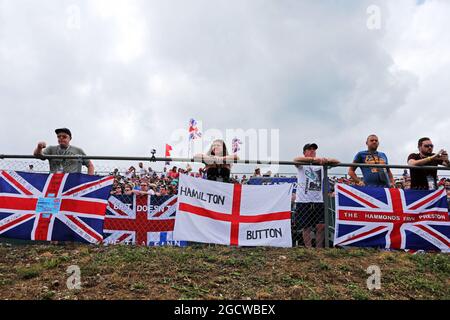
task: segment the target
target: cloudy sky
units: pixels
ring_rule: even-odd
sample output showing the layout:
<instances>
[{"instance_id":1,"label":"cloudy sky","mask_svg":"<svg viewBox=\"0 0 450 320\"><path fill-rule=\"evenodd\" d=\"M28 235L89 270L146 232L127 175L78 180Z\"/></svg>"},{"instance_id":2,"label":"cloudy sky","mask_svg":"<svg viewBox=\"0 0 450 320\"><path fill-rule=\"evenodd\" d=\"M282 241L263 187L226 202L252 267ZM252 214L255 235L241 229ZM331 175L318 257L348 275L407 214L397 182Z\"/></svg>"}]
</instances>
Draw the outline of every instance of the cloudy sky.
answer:
<instances>
[{"instance_id":1,"label":"cloudy sky","mask_svg":"<svg viewBox=\"0 0 450 320\"><path fill-rule=\"evenodd\" d=\"M163 1L119 0L0 0L0 154L30 154L39 140L55 144L55 127L70 127L74 136L73 143L92 155L147 156L153 147L162 155L165 143L173 144L176 156L187 156L187 142L179 138L191 117L201 121L203 133L223 134L229 144L234 136L225 136L226 130L237 129L258 133L259 142L247 140L241 158L268 158L289 160L299 154L304 143L313 141L319 144L319 154L350 162L357 151L364 149L367 134L377 133L381 141L380 150L387 153L391 163L404 164L409 153L415 151L417 138L429 135L437 147L450 147L449 135L450 79L450 1L442 0L351 1L261 0L234 1L224 0L167 0ZM247 153L258 143L258 155ZM269 145L269 152L260 146Z\"/></svg>"}]
</instances>

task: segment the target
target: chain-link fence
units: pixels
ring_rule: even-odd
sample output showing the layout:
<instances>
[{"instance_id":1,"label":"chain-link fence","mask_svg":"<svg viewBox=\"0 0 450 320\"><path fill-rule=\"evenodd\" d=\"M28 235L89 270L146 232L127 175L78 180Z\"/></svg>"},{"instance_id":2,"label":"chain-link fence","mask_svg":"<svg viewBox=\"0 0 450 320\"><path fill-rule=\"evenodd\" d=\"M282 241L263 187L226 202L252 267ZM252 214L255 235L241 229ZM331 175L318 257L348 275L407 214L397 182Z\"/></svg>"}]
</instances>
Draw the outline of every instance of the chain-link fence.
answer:
<instances>
[{"instance_id":1,"label":"chain-link fence","mask_svg":"<svg viewBox=\"0 0 450 320\"><path fill-rule=\"evenodd\" d=\"M150 163L138 162L134 164L116 162L114 163L97 160L95 164L95 175L104 176L113 176L114 180L107 206L103 229L103 244L128 244L158 246L170 245L175 246L184 246L188 244L184 241L173 241L173 233L176 209L178 178L180 174L190 172L189 168L158 172L151 169ZM0 169L8 172L39 173L45 174L49 173L49 166L48 161L32 159L21 159L17 160L1 159L0 164ZM68 160L73 163L63 163L64 159L59 162L65 167L74 167L79 160ZM8 230L2 230L0 225L0 236L8 236ZM87 234L83 240L83 236L76 240L85 241L89 239ZM85 166L81 172L87 173ZM1 176L11 177L6 173ZM82 236L82 232L77 232Z\"/></svg>"},{"instance_id":2,"label":"chain-link fence","mask_svg":"<svg viewBox=\"0 0 450 320\"><path fill-rule=\"evenodd\" d=\"M95 160L95 174L103 176L114 176L114 181L108 203L104 226L104 244L121 243L144 245L169 245L184 246L188 243L173 240L173 228L175 219L179 174L185 174L204 179L204 172L200 171L194 172L189 164L176 166L172 163L160 172L152 169L153 162L140 159L113 160L105 158ZM333 245L335 221L335 188L339 185L363 185L381 188L389 187L407 190L411 188L427 190L434 188L445 188L450 196L450 181L447 168L439 168L441 175L436 175L432 181L421 182L421 185L412 186L409 169L426 170L425 168L403 166L365 165L373 170L373 173L382 172L388 167L405 169L404 173L380 184L365 180L360 173L356 180L346 175L333 173L334 168L315 165L296 165L297 173L296 178L290 177L286 179L278 177L254 177L249 180L237 177L230 182L237 183L263 184L294 183L294 193L292 199L292 238L293 246L319 247L328 247ZM30 158L0 159L0 170L41 173L49 173L48 161ZM349 168L352 164L340 164L340 168ZM165 161L171 159L152 159L158 161ZM291 162L284 162L285 165L295 165ZM70 161L82 161L82 159L70 159ZM83 167L83 173L88 172ZM433 166L433 170L439 170ZM260 179L257 183L253 181Z\"/></svg>"}]
</instances>

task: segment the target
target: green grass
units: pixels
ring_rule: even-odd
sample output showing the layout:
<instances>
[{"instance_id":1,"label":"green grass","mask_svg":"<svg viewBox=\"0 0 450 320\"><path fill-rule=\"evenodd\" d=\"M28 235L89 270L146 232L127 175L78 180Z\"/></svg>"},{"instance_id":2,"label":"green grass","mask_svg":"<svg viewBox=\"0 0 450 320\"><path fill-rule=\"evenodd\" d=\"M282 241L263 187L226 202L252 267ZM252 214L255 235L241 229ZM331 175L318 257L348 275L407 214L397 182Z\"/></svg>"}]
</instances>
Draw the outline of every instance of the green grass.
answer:
<instances>
[{"instance_id":1,"label":"green grass","mask_svg":"<svg viewBox=\"0 0 450 320\"><path fill-rule=\"evenodd\" d=\"M158 248L115 246L108 247L88 246L41 246L0 247L0 295L0 299L53 299L66 297L90 299L101 299L106 296L121 299L139 298L164 299L356 299L450 299L450 256L445 254L422 254L412 255L402 252L390 252L367 249L318 249L294 248L290 249L264 248L231 248L220 246L194 246L185 248L163 247ZM51 287L52 279L57 279L63 284L68 276L65 269L70 265L77 265L81 268L82 289L75 293L67 289L65 285ZM370 290L365 286L368 276L366 270L371 264L381 267L381 290Z\"/></svg>"},{"instance_id":2,"label":"green grass","mask_svg":"<svg viewBox=\"0 0 450 320\"><path fill-rule=\"evenodd\" d=\"M180 286L174 285L170 287L180 292L182 296L181 297L182 300L191 299L201 298L203 297L210 292L210 290L202 288L202 287L195 285L188 285Z\"/></svg>"},{"instance_id":3,"label":"green grass","mask_svg":"<svg viewBox=\"0 0 450 320\"><path fill-rule=\"evenodd\" d=\"M356 300L368 300L369 298L369 290L366 288L364 288L364 289L359 286L355 284L349 284L351 285L347 285L347 288L350 292L351 297Z\"/></svg>"},{"instance_id":4,"label":"green grass","mask_svg":"<svg viewBox=\"0 0 450 320\"><path fill-rule=\"evenodd\" d=\"M0 279L0 287L4 286L8 286L12 284L13 284L13 280L9 279Z\"/></svg>"},{"instance_id":5,"label":"green grass","mask_svg":"<svg viewBox=\"0 0 450 320\"><path fill-rule=\"evenodd\" d=\"M70 259L68 256L62 256L55 258L51 258L46 260L42 263L42 267L47 270L57 268Z\"/></svg>"},{"instance_id":6,"label":"green grass","mask_svg":"<svg viewBox=\"0 0 450 320\"><path fill-rule=\"evenodd\" d=\"M18 267L16 270L17 274L21 279L25 279L26 280L35 278L41 275L42 269L43 268L39 265L33 265L35 266L25 267Z\"/></svg>"},{"instance_id":7,"label":"green grass","mask_svg":"<svg viewBox=\"0 0 450 320\"><path fill-rule=\"evenodd\" d=\"M324 261L320 260L318 264L319 270L326 271L331 270L331 266Z\"/></svg>"},{"instance_id":8,"label":"green grass","mask_svg":"<svg viewBox=\"0 0 450 320\"><path fill-rule=\"evenodd\" d=\"M302 286L307 282L302 278L292 277L288 275L285 275L281 277L281 283L282 283L288 286Z\"/></svg>"},{"instance_id":9,"label":"green grass","mask_svg":"<svg viewBox=\"0 0 450 320\"><path fill-rule=\"evenodd\" d=\"M450 274L450 263L448 258L446 255L432 254L434 255L424 254L415 254L417 255L412 255L408 258L416 264L416 269L420 272L431 271L437 273Z\"/></svg>"},{"instance_id":10,"label":"green grass","mask_svg":"<svg viewBox=\"0 0 450 320\"><path fill-rule=\"evenodd\" d=\"M137 283L132 284L131 289L131 291L143 291L147 290L147 285L145 283L141 282L137 282Z\"/></svg>"}]
</instances>

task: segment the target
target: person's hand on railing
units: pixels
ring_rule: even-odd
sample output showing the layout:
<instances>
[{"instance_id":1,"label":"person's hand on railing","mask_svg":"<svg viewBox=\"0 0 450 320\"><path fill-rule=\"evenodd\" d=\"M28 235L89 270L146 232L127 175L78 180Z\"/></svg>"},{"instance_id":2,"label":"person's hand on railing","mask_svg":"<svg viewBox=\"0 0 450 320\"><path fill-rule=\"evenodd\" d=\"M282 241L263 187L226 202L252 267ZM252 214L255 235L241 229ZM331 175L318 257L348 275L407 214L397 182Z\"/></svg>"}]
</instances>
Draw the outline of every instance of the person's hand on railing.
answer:
<instances>
[{"instance_id":1,"label":"person's hand on railing","mask_svg":"<svg viewBox=\"0 0 450 320\"><path fill-rule=\"evenodd\" d=\"M324 158L325 162L324 164L329 165L336 165L340 163L340 161L336 159L332 158Z\"/></svg>"},{"instance_id":2,"label":"person's hand on railing","mask_svg":"<svg viewBox=\"0 0 450 320\"><path fill-rule=\"evenodd\" d=\"M337 160L333 158L314 158L313 163L316 163L322 165L333 165L341 163Z\"/></svg>"},{"instance_id":3,"label":"person's hand on railing","mask_svg":"<svg viewBox=\"0 0 450 320\"><path fill-rule=\"evenodd\" d=\"M228 161L226 160L232 160L234 159L229 156L228 157L220 156L210 156L203 154L199 154L194 156L194 160L199 161L201 161L207 164L207 165L218 164L224 164Z\"/></svg>"},{"instance_id":4,"label":"person's hand on railing","mask_svg":"<svg viewBox=\"0 0 450 320\"><path fill-rule=\"evenodd\" d=\"M204 162L208 165L210 165L218 163L218 157L212 156L204 155L202 159L203 159L203 163Z\"/></svg>"},{"instance_id":5,"label":"person's hand on railing","mask_svg":"<svg viewBox=\"0 0 450 320\"><path fill-rule=\"evenodd\" d=\"M221 164L225 163L224 157L215 156L211 156L213 157L210 157L213 163L216 164Z\"/></svg>"},{"instance_id":6,"label":"person's hand on railing","mask_svg":"<svg viewBox=\"0 0 450 320\"><path fill-rule=\"evenodd\" d=\"M212 161L214 161L213 157L209 156L205 154L197 154L193 156L194 161L201 162L203 162L207 164L211 164L215 163Z\"/></svg>"}]
</instances>

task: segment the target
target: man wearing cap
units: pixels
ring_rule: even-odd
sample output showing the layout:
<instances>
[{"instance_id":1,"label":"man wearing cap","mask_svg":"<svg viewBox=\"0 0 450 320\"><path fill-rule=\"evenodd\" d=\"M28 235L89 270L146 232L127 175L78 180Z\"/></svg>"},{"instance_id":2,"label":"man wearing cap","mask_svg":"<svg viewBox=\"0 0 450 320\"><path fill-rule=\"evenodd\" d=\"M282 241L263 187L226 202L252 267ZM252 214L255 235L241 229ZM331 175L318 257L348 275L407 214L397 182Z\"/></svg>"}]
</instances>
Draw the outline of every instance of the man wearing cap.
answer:
<instances>
[{"instance_id":1,"label":"man wearing cap","mask_svg":"<svg viewBox=\"0 0 450 320\"><path fill-rule=\"evenodd\" d=\"M67 128L60 128L55 130L56 135L57 133L58 145L56 146L51 146L47 147L46 142L39 142L33 154L37 157L40 157L48 155L86 155L82 149L69 144L72 139L71 131ZM88 175L94 175L94 167L91 161L87 159L80 160L74 159L49 159L50 172L55 173L55 172L74 173L80 173L82 165L86 166L88 169Z\"/></svg>"},{"instance_id":2,"label":"man wearing cap","mask_svg":"<svg viewBox=\"0 0 450 320\"><path fill-rule=\"evenodd\" d=\"M324 215L325 213L323 201L323 167L318 165L330 165L339 164L338 160L330 158L322 158L316 157L316 151L319 146L315 143L308 143L303 148L303 156L295 157L294 162L310 163L307 165L300 164L296 165L298 171L297 176L297 180L298 184L296 192L296 209L292 220L293 226L293 245L295 245L295 234L302 232L303 241L306 247L312 247L312 243L311 232L314 227L316 230L316 247L324 247ZM316 163L316 166L311 165Z\"/></svg>"},{"instance_id":3,"label":"man wearing cap","mask_svg":"<svg viewBox=\"0 0 450 320\"><path fill-rule=\"evenodd\" d=\"M357 177L356 172L357 166L349 167L348 173L351 178L357 185L361 186L384 187L388 188L395 186L393 174L389 168L386 169L382 168L360 167L363 175L363 180L361 180ZM379 138L373 134L368 136L366 140L367 150L361 151L356 154L353 163L376 164L388 164L388 157L382 152L377 151L379 144Z\"/></svg>"}]
</instances>

